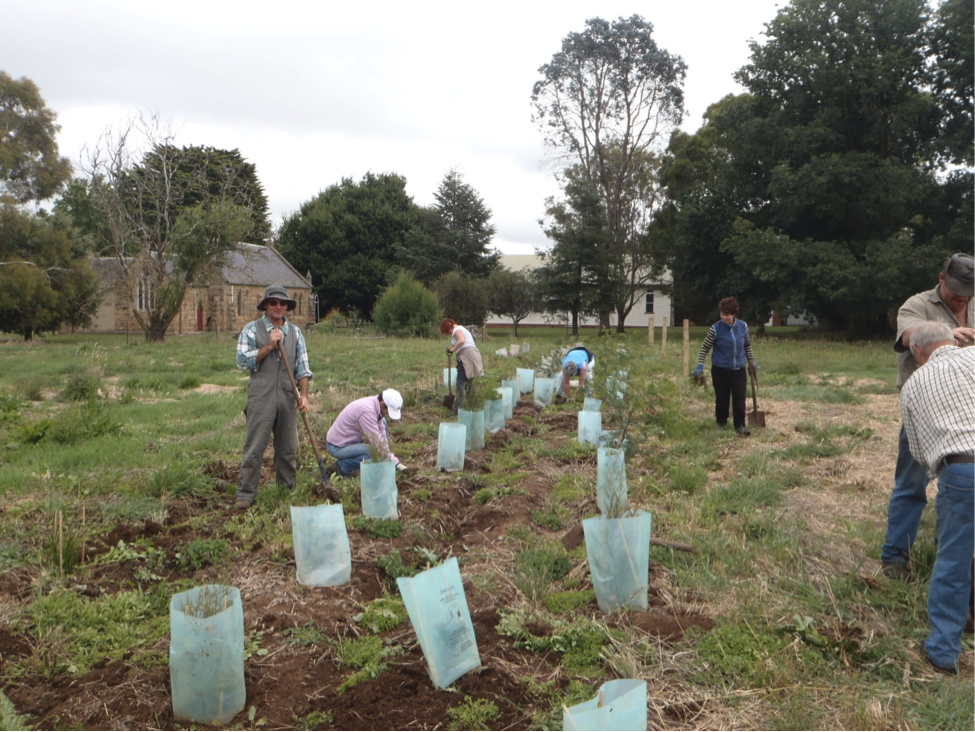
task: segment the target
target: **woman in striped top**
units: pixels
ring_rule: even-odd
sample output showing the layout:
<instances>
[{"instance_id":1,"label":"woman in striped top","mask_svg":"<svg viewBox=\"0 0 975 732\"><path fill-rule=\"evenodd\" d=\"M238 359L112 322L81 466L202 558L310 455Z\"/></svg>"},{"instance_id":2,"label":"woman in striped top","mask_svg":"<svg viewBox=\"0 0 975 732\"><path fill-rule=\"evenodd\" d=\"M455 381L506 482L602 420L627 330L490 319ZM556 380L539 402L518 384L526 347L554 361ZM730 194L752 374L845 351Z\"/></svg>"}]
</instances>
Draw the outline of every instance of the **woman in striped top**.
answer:
<instances>
[{"instance_id":1,"label":"woman in striped top","mask_svg":"<svg viewBox=\"0 0 975 732\"><path fill-rule=\"evenodd\" d=\"M737 318L739 307L735 297L726 297L719 302L720 320L710 328L700 351L695 375L702 376L706 355L713 347L711 372L715 395L715 417L719 429L726 429L729 413L729 395L731 400L733 423L736 433L741 436L748 436L750 432L745 425L745 402L747 381L746 366L754 372L757 368L752 350L752 346L747 324Z\"/></svg>"}]
</instances>

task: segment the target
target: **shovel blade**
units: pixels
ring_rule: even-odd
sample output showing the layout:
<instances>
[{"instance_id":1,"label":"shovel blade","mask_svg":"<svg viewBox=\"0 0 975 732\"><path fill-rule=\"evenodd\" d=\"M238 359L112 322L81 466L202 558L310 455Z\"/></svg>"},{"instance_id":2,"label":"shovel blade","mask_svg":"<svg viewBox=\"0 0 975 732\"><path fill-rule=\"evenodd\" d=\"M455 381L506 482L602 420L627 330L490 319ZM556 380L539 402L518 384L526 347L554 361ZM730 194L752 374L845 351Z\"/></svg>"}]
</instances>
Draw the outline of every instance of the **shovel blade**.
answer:
<instances>
[{"instance_id":1,"label":"shovel blade","mask_svg":"<svg viewBox=\"0 0 975 732\"><path fill-rule=\"evenodd\" d=\"M766 428L765 411L755 410L747 413L747 423L751 426Z\"/></svg>"},{"instance_id":2,"label":"shovel blade","mask_svg":"<svg viewBox=\"0 0 975 732\"><path fill-rule=\"evenodd\" d=\"M454 404L455 400L455 395L449 394L444 397L443 403L443 407L447 409L453 409Z\"/></svg>"}]
</instances>

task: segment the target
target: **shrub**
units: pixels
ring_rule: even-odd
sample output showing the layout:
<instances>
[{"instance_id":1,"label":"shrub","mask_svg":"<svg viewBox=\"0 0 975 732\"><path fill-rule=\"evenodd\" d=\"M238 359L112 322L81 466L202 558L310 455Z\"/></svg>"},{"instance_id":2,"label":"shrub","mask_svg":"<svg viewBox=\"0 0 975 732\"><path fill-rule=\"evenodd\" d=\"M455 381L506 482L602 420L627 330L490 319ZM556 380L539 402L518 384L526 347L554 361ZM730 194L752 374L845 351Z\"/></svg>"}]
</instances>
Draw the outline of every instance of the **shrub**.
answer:
<instances>
[{"instance_id":1,"label":"shrub","mask_svg":"<svg viewBox=\"0 0 975 732\"><path fill-rule=\"evenodd\" d=\"M225 540L217 538L211 539L195 538L183 547L179 554L179 563L182 570L196 570L204 568L220 561L229 555L229 546Z\"/></svg>"},{"instance_id":2,"label":"shrub","mask_svg":"<svg viewBox=\"0 0 975 732\"><path fill-rule=\"evenodd\" d=\"M70 377L62 393L62 398L66 401L83 401L92 400L97 398L100 385L100 379L94 375L88 374L79 374Z\"/></svg>"},{"instance_id":3,"label":"shrub","mask_svg":"<svg viewBox=\"0 0 975 732\"><path fill-rule=\"evenodd\" d=\"M442 276L433 285L440 306L444 313L459 323L480 325L485 320L489 307L486 280L472 278L457 270L454 270Z\"/></svg>"},{"instance_id":4,"label":"shrub","mask_svg":"<svg viewBox=\"0 0 975 732\"><path fill-rule=\"evenodd\" d=\"M440 313L437 297L406 273L400 275L395 283L385 291L373 311L373 320L380 332L389 335L433 337L437 331Z\"/></svg>"}]
</instances>

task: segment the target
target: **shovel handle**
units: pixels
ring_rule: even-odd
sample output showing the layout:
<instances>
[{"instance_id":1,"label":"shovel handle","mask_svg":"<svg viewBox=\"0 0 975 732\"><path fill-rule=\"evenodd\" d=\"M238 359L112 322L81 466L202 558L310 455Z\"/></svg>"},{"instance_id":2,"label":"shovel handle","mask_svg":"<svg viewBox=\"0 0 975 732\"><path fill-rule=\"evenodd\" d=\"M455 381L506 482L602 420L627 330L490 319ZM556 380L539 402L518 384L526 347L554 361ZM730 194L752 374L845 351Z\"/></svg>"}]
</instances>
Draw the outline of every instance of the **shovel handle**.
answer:
<instances>
[{"instance_id":1,"label":"shovel handle","mask_svg":"<svg viewBox=\"0 0 975 732\"><path fill-rule=\"evenodd\" d=\"M752 391L753 407L753 411L758 412L757 406L756 385L756 377L754 369L749 365L749 372L751 379Z\"/></svg>"},{"instance_id":2,"label":"shovel handle","mask_svg":"<svg viewBox=\"0 0 975 732\"><path fill-rule=\"evenodd\" d=\"M278 349L294 392L297 398L300 399L300 394L292 371L283 347L283 343L278 340ZM306 414L301 412L304 424L312 445L315 455L320 467L324 465L323 459L312 431ZM323 469L323 480L325 478Z\"/></svg>"},{"instance_id":3,"label":"shovel handle","mask_svg":"<svg viewBox=\"0 0 975 732\"><path fill-rule=\"evenodd\" d=\"M448 395L452 395L452 385L451 362L451 354L448 349L446 356L447 356L447 373L448 391Z\"/></svg>"}]
</instances>

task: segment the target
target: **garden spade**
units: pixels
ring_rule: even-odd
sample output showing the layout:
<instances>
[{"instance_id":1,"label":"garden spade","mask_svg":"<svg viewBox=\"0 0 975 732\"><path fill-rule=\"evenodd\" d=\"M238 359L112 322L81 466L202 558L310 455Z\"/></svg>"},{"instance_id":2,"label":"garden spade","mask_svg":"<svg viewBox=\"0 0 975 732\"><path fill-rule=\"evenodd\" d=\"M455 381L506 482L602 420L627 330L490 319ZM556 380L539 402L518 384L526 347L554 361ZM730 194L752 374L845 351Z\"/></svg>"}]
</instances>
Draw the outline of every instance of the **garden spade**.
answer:
<instances>
[{"instance_id":1,"label":"garden spade","mask_svg":"<svg viewBox=\"0 0 975 732\"><path fill-rule=\"evenodd\" d=\"M756 377L754 368L749 367L749 371L751 379L752 388L753 410L747 413L747 424L756 427L766 427L765 411L758 411L756 393Z\"/></svg>"},{"instance_id":2,"label":"garden spade","mask_svg":"<svg viewBox=\"0 0 975 732\"><path fill-rule=\"evenodd\" d=\"M327 487L328 483L327 474L324 461L311 428L306 413L301 413L307 433L311 442L321 473L322 485ZM289 363L284 351L282 342L278 341L278 348L294 392L297 398L300 393L297 386Z\"/></svg>"},{"instance_id":3,"label":"garden spade","mask_svg":"<svg viewBox=\"0 0 975 732\"><path fill-rule=\"evenodd\" d=\"M452 411L455 401L455 396L452 391L451 364L451 355L449 349L447 352L447 373L448 391L448 395L445 395L443 402L443 407Z\"/></svg>"}]
</instances>

